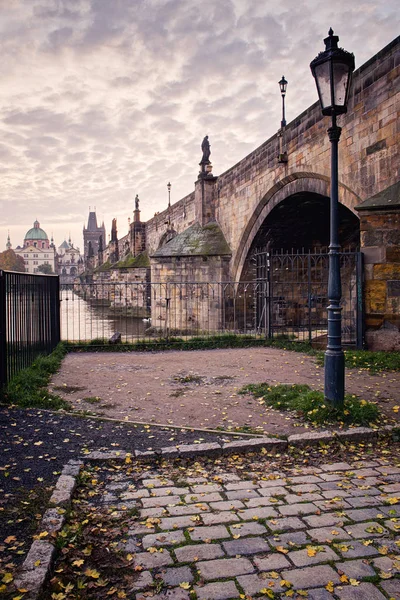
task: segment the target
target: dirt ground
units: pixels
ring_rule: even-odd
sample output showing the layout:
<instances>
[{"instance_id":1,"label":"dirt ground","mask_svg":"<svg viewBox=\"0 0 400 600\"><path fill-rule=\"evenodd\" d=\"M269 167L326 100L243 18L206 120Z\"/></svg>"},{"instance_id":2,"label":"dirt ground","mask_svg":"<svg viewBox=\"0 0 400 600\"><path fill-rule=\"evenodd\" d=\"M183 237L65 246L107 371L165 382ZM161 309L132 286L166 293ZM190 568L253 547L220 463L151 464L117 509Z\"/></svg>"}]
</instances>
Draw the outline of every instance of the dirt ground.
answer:
<instances>
[{"instance_id":1,"label":"dirt ground","mask_svg":"<svg viewBox=\"0 0 400 600\"><path fill-rule=\"evenodd\" d=\"M195 351L171 351L152 353L69 353L64 360L60 371L51 379L50 388L70 402L74 409L121 420L134 421L200 428L233 430L238 429L253 431L257 428L269 434L284 435L305 431L308 426L303 423L292 414L282 413L261 405L258 400L249 395L239 395L238 390L246 384L265 382L272 384L283 383L305 383L316 389L323 389L323 368L318 366L314 358L306 355L270 348L250 348ZM346 393L352 393L366 400L378 402L388 423L399 420L398 405L400 401L400 373L389 372L372 375L366 370L346 370Z\"/></svg>"}]
</instances>

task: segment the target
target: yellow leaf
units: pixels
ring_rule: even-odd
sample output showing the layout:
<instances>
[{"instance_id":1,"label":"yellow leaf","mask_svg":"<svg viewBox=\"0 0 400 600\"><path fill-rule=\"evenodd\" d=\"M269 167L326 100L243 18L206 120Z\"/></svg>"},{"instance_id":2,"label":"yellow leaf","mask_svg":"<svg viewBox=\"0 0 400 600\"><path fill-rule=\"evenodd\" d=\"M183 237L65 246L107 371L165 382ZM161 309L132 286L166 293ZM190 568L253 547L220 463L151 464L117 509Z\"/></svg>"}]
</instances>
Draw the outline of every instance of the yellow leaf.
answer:
<instances>
[{"instance_id":1,"label":"yellow leaf","mask_svg":"<svg viewBox=\"0 0 400 600\"><path fill-rule=\"evenodd\" d=\"M157 553L157 551L158 551L156 547L149 547L147 550L148 552L153 553Z\"/></svg>"},{"instance_id":2,"label":"yellow leaf","mask_svg":"<svg viewBox=\"0 0 400 600\"><path fill-rule=\"evenodd\" d=\"M82 559L78 559L74 561L73 561L72 565L75 566L80 567L84 562L84 560Z\"/></svg>"},{"instance_id":3,"label":"yellow leaf","mask_svg":"<svg viewBox=\"0 0 400 600\"><path fill-rule=\"evenodd\" d=\"M391 505L392 505L396 504L400 502L400 498L398 497L393 497L388 499L387 498L386 502Z\"/></svg>"},{"instance_id":4,"label":"yellow leaf","mask_svg":"<svg viewBox=\"0 0 400 600\"><path fill-rule=\"evenodd\" d=\"M393 573L381 571L379 574L379 575L381 578L382 579L389 579L393 577Z\"/></svg>"},{"instance_id":5,"label":"yellow leaf","mask_svg":"<svg viewBox=\"0 0 400 600\"><path fill-rule=\"evenodd\" d=\"M260 593L265 594L268 598L273 599L274 597L274 593L271 589L265 588L264 588L260 590Z\"/></svg>"},{"instance_id":6,"label":"yellow leaf","mask_svg":"<svg viewBox=\"0 0 400 600\"><path fill-rule=\"evenodd\" d=\"M92 552L92 546L88 545L90 546L85 547L82 552L86 556L90 556Z\"/></svg>"},{"instance_id":7,"label":"yellow leaf","mask_svg":"<svg viewBox=\"0 0 400 600\"><path fill-rule=\"evenodd\" d=\"M100 573L95 569L88 569L90 568L86 569L84 573L85 575L94 579L98 579L100 577Z\"/></svg>"},{"instance_id":8,"label":"yellow leaf","mask_svg":"<svg viewBox=\"0 0 400 600\"><path fill-rule=\"evenodd\" d=\"M334 585L332 581L329 581L327 585L325 587L326 590L330 592L333 592L334 590Z\"/></svg>"},{"instance_id":9,"label":"yellow leaf","mask_svg":"<svg viewBox=\"0 0 400 600\"><path fill-rule=\"evenodd\" d=\"M188 582L183 582L179 584L181 588L182 588L186 590L188 590L190 587L190 583Z\"/></svg>"},{"instance_id":10,"label":"yellow leaf","mask_svg":"<svg viewBox=\"0 0 400 600\"><path fill-rule=\"evenodd\" d=\"M280 581L280 585L283 587L288 587L289 589L292 585L292 583L287 580L283 579Z\"/></svg>"},{"instance_id":11,"label":"yellow leaf","mask_svg":"<svg viewBox=\"0 0 400 600\"><path fill-rule=\"evenodd\" d=\"M125 459L125 463L127 464L132 463L131 456L128 452Z\"/></svg>"},{"instance_id":12,"label":"yellow leaf","mask_svg":"<svg viewBox=\"0 0 400 600\"><path fill-rule=\"evenodd\" d=\"M235 534L231 537L233 537L233 539L239 539L241 537L240 534Z\"/></svg>"},{"instance_id":13,"label":"yellow leaf","mask_svg":"<svg viewBox=\"0 0 400 600\"><path fill-rule=\"evenodd\" d=\"M381 546L378 548L378 552L383 555L387 555L388 553L388 547L386 546Z\"/></svg>"},{"instance_id":14,"label":"yellow leaf","mask_svg":"<svg viewBox=\"0 0 400 600\"><path fill-rule=\"evenodd\" d=\"M297 590L297 594L301 596L306 597L308 596L308 591L306 590Z\"/></svg>"},{"instance_id":15,"label":"yellow leaf","mask_svg":"<svg viewBox=\"0 0 400 600\"><path fill-rule=\"evenodd\" d=\"M317 550L314 548L310 546L307 549L307 553L309 557L313 557L317 554Z\"/></svg>"},{"instance_id":16,"label":"yellow leaf","mask_svg":"<svg viewBox=\"0 0 400 600\"><path fill-rule=\"evenodd\" d=\"M37 539L41 539L46 537L48 536L48 532L46 531L44 531L40 533L36 536Z\"/></svg>"},{"instance_id":17,"label":"yellow leaf","mask_svg":"<svg viewBox=\"0 0 400 600\"><path fill-rule=\"evenodd\" d=\"M349 581L348 576L344 574L342 576L341 574L340 581L343 583L348 583Z\"/></svg>"},{"instance_id":18,"label":"yellow leaf","mask_svg":"<svg viewBox=\"0 0 400 600\"><path fill-rule=\"evenodd\" d=\"M360 585L360 582L357 580L353 578L350 578L349 581L352 586L356 586Z\"/></svg>"},{"instance_id":19,"label":"yellow leaf","mask_svg":"<svg viewBox=\"0 0 400 600\"><path fill-rule=\"evenodd\" d=\"M128 553L126 557L126 560L131 561L133 560L133 555L129 553Z\"/></svg>"},{"instance_id":20,"label":"yellow leaf","mask_svg":"<svg viewBox=\"0 0 400 600\"><path fill-rule=\"evenodd\" d=\"M36 561L35 560L34 565L35 567L39 567L41 563L40 559Z\"/></svg>"},{"instance_id":21,"label":"yellow leaf","mask_svg":"<svg viewBox=\"0 0 400 600\"><path fill-rule=\"evenodd\" d=\"M13 581L13 575L10 573L5 573L5 574L2 579L2 582L8 584L6 583L11 583L9 582Z\"/></svg>"},{"instance_id":22,"label":"yellow leaf","mask_svg":"<svg viewBox=\"0 0 400 600\"><path fill-rule=\"evenodd\" d=\"M4 541L6 544L10 544L11 542L16 541L16 537L11 535L12 536L8 536Z\"/></svg>"},{"instance_id":23,"label":"yellow leaf","mask_svg":"<svg viewBox=\"0 0 400 600\"><path fill-rule=\"evenodd\" d=\"M284 554L287 554L288 552L288 550L282 546L277 546L276 549L276 551L280 552Z\"/></svg>"}]
</instances>

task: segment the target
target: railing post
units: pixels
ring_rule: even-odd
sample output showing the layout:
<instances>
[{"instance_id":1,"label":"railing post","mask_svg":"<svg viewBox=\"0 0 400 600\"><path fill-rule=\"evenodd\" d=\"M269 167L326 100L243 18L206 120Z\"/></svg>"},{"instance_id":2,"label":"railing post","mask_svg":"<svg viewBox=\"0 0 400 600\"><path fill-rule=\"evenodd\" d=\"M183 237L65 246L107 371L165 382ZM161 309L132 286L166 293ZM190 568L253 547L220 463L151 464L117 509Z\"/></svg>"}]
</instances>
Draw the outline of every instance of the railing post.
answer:
<instances>
[{"instance_id":1,"label":"railing post","mask_svg":"<svg viewBox=\"0 0 400 600\"><path fill-rule=\"evenodd\" d=\"M0 393L7 383L7 349L6 326L6 274L0 269Z\"/></svg>"},{"instance_id":2,"label":"railing post","mask_svg":"<svg viewBox=\"0 0 400 600\"><path fill-rule=\"evenodd\" d=\"M364 329L363 292L364 273L363 266L363 255L361 252L357 252L356 255L356 349L363 349L365 345L364 333Z\"/></svg>"}]
</instances>

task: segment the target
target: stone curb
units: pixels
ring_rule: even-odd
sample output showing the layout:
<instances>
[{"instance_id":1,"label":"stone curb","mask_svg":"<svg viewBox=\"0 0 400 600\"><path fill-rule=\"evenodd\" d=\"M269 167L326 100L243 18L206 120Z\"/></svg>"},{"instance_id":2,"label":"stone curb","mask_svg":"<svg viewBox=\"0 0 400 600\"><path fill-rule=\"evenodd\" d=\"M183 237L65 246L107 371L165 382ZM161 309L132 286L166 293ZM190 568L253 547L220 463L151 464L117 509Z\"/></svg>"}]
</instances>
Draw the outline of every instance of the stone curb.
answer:
<instances>
[{"instance_id":1,"label":"stone curb","mask_svg":"<svg viewBox=\"0 0 400 600\"><path fill-rule=\"evenodd\" d=\"M28 553L14 580L16 587L29 590L24 595L24 600L38 600L56 555L56 550L52 542L45 539L34 540ZM70 460L64 467L49 502L49 506L42 519L39 529L42 532L46 531L50 537L64 526L67 510L71 504L72 497L76 484L76 479L84 462L76 460Z\"/></svg>"},{"instance_id":2,"label":"stone curb","mask_svg":"<svg viewBox=\"0 0 400 600\"><path fill-rule=\"evenodd\" d=\"M124 461L128 457L149 460L163 458L189 458L197 456L214 456L230 454L240 452L249 452L264 449L268 451L274 450L283 451L291 448L313 446L338 440L344 442L370 441L392 436L399 428L395 426L385 426L378 429L374 429L366 427L358 427L346 430L322 431L316 431L292 435L285 439L271 438L269 437L239 440L220 444L220 442L165 447L154 451L144 451L134 450L130 453L123 451L113 451L103 452L95 451L85 455L85 460L92 462L103 462L109 460L119 460Z\"/></svg>"}]
</instances>

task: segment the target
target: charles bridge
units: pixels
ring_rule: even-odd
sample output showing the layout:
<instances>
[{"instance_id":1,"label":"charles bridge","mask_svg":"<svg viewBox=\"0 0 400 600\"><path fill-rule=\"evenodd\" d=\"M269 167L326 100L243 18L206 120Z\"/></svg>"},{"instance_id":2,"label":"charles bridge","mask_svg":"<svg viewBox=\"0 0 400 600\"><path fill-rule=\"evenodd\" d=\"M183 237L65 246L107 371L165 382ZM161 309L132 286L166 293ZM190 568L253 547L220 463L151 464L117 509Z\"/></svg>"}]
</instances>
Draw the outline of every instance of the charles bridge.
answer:
<instances>
[{"instance_id":1,"label":"charles bridge","mask_svg":"<svg viewBox=\"0 0 400 600\"><path fill-rule=\"evenodd\" d=\"M262 266L270 268L272 254L282 252L288 255L326 253L329 239L330 143L326 132L329 122L321 114L319 104L315 103L237 164L219 176L213 176L209 153L196 181L194 191L145 223L141 222L138 198L128 234L118 240L115 219L109 245L104 249L94 246L89 262L90 282L142 282L142 316L150 309L152 321L166 322L171 305L184 321L196 321L200 329L205 329L203 313L211 314L202 304L209 292L197 291L197 314L183 306L182 298L188 299L188 291L182 292L182 286L189 283L246 282L260 279L254 269L254 256L261 248L268 249ZM342 129L339 166L340 242L342 247L352 251L361 249L363 268L344 272L344 298L352 312L364 305L363 327L367 328L367 342L370 347L397 349L400 342L400 267L399 84L400 40L399 36L354 73L348 112L338 118ZM295 269L293 260L276 267L274 271L289 271L286 281L290 289L303 283L289 274ZM150 283L164 285L164 290L149 303L146 299L146 285ZM120 303L139 302L140 293L136 291L130 298L119 296ZM219 321L220 298L213 303L214 321ZM324 311L326 293L319 288L316 293L321 297ZM164 291L172 283L179 283L180 290ZM363 289L361 296L354 300L352 290ZM283 302L281 294L276 301Z\"/></svg>"}]
</instances>

